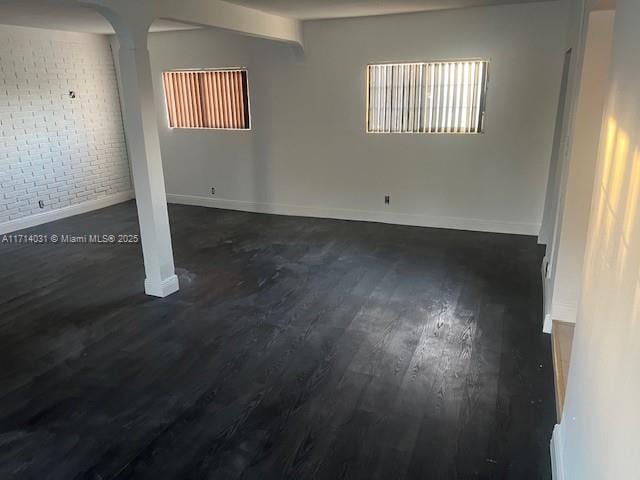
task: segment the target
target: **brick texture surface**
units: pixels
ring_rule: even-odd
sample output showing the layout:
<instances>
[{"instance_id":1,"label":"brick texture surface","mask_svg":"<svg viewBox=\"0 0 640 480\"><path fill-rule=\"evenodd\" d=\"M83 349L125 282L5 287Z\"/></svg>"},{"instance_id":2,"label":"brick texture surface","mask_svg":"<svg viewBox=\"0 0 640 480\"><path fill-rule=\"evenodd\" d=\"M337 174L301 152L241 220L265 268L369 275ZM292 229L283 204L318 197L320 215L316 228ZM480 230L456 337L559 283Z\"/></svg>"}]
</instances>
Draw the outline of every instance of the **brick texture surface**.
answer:
<instances>
[{"instance_id":1,"label":"brick texture surface","mask_svg":"<svg viewBox=\"0 0 640 480\"><path fill-rule=\"evenodd\" d=\"M0 26L0 223L132 190L114 63L108 39L100 36ZM76 93L71 99L70 92Z\"/></svg>"}]
</instances>

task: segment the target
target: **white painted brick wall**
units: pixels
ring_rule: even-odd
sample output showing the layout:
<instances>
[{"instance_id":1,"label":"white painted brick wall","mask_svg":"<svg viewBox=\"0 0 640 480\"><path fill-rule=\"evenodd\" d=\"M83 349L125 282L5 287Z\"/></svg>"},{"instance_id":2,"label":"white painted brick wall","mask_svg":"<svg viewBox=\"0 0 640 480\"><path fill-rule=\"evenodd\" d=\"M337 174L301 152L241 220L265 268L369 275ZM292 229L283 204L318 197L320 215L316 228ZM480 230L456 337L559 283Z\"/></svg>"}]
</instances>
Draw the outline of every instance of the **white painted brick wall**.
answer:
<instances>
[{"instance_id":1,"label":"white painted brick wall","mask_svg":"<svg viewBox=\"0 0 640 480\"><path fill-rule=\"evenodd\" d=\"M128 191L132 188L120 107L115 69L108 37L5 26L0 26L0 223ZM69 98L69 91L75 91L76 99ZM44 202L44 209L38 208L40 199Z\"/></svg>"}]
</instances>

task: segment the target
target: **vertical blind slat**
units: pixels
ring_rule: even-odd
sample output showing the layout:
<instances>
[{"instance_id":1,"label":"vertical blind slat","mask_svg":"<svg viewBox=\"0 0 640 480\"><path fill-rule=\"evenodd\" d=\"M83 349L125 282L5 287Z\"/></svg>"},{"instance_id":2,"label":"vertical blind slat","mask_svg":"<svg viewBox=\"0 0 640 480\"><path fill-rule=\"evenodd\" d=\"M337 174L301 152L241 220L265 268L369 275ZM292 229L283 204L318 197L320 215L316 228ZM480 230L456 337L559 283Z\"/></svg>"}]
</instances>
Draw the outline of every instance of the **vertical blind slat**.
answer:
<instances>
[{"instance_id":1,"label":"vertical blind slat","mask_svg":"<svg viewBox=\"0 0 640 480\"><path fill-rule=\"evenodd\" d=\"M377 131L384 131L384 126L385 116L384 116L386 100L386 69L383 67L377 67L378 72L377 77L379 83L377 101Z\"/></svg>"},{"instance_id":2,"label":"vertical blind slat","mask_svg":"<svg viewBox=\"0 0 640 480\"><path fill-rule=\"evenodd\" d=\"M442 97L443 101L442 108L442 132L446 133L448 128L449 99L450 79L450 64L443 64L443 92Z\"/></svg>"},{"instance_id":3,"label":"vertical blind slat","mask_svg":"<svg viewBox=\"0 0 640 480\"><path fill-rule=\"evenodd\" d=\"M367 75L368 81L367 104L367 131L375 132L398 133L402 132L415 133L480 133L483 129L483 114L487 83L487 61L453 61L443 62L369 65Z\"/></svg>"},{"instance_id":4,"label":"vertical blind slat","mask_svg":"<svg viewBox=\"0 0 640 480\"><path fill-rule=\"evenodd\" d=\"M184 124L185 113L184 106L184 98L180 89L180 84L179 79L175 74L171 74L172 79L173 91L172 93L175 95L175 100L178 107L177 109L178 113L176 121L176 127L183 126Z\"/></svg>"},{"instance_id":5,"label":"vertical blind slat","mask_svg":"<svg viewBox=\"0 0 640 480\"><path fill-rule=\"evenodd\" d=\"M247 82L246 72L241 70L228 71L163 72L163 80L168 120L170 128L214 128L249 129Z\"/></svg>"},{"instance_id":6,"label":"vertical blind slat","mask_svg":"<svg viewBox=\"0 0 640 480\"><path fill-rule=\"evenodd\" d=\"M227 78L229 93L228 98L229 126L231 128L236 128L236 122L235 99L235 85L233 79L233 72L227 72Z\"/></svg>"},{"instance_id":7,"label":"vertical blind slat","mask_svg":"<svg viewBox=\"0 0 640 480\"><path fill-rule=\"evenodd\" d=\"M233 109L233 89L230 72L225 72L225 83L227 95L225 95L225 99L227 107L227 128L235 128L234 114Z\"/></svg>"},{"instance_id":8,"label":"vertical blind slat","mask_svg":"<svg viewBox=\"0 0 640 480\"><path fill-rule=\"evenodd\" d=\"M453 126L453 131L459 134L460 130L460 120L461 98L461 88L463 68L463 64L456 64L456 72L455 95L454 111Z\"/></svg>"},{"instance_id":9,"label":"vertical blind slat","mask_svg":"<svg viewBox=\"0 0 640 480\"><path fill-rule=\"evenodd\" d=\"M210 71L203 74L204 86L205 84L206 99L205 97L207 107L208 117L208 126L212 128L216 125L214 110L213 100L213 96Z\"/></svg>"},{"instance_id":10,"label":"vertical blind slat","mask_svg":"<svg viewBox=\"0 0 640 480\"><path fill-rule=\"evenodd\" d=\"M374 78L376 86L372 97L373 101L372 117L372 124L376 130L374 131L379 131L380 125L380 101L381 89L380 72L380 68L374 67L369 69L370 73Z\"/></svg>"},{"instance_id":11,"label":"vertical blind slat","mask_svg":"<svg viewBox=\"0 0 640 480\"><path fill-rule=\"evenodd\" d=\"M443 72L441 64L436 64L435 68L434 89L434 113L433 128L432 133L438 133L439 129L441 114L441 103L442 85L443 77L442 79Z\"/></svg>"},{"instance_id":12,"label":"vertical blind slat","mask_svg":"<svg viewBox=\"0 0 640 480\"><path fill-rule=\"evenodd\" d=\"M169 124L171 125L175 123L175 117L173 113L172 106L171 108L172 102L171 102L168 97L167 105L168 111ZM163 77L163 82L165 90L165 91L169 91L169 80L167 77Z\"/></svg>"},{"instance_id":13,"label":"vertical blind slat","mask_svg":"<svg viewBox=\"0 0 640 480\"><path fill-rule=\"evenodd\" d=\"M190 122L194 125L198 125L199 123L197 118L196 109L195 102L196 104L195 92L192 75L193 74L189 73L186 78L188 84L186 85L189 98L190 118L191 118Z\"/></svg>"},{"instance_id":14,"label":"vertical blind slat","mask_svg":"<svg viewBox=\"0 0 640 480\"><path fill-rule=\"evenodd\" d=\"M206 79L204 75L199 75L198 79L200 91L200 100L202 104L203 116L203 126L209 128L211 125L210 120L210 116L208 98L208 94L206 88Z\"/></svg>"},{"instance_id":15,"label":"vertical blind slat","mask_svg":"<svg viewBox=\"0 0 640 480\"><path fill-rule=\"evenodd\" d=\"M243 91L242 85L243 81L242 72L237 71L235 75L236 75L236 82L237 86L236 95L236 99L238 107L238 128L241 128L242 125L244 125L244 102L242 101Z\"/></svg>"},{"instance_id":16,"label":"vertical blind slat","mask_svg":"<svg viewBox=\"0 0 640 480\"><path fill-rule=\"evenodd\" d=\"M196 119L198 125L203 126L202 111L201 98L201 94L199 86L198 76L194 73L192 76L192 83L195 94L194 96Z\"/></svg>"},{"instance_id":17,"label":"vertical blind slat","mask_svg":"<svg viewBox=\"0 0 640 480\"><path fill-rule=\"evenodd\" d=\"M182 104L182 111L181 126L186 126L188 123L188 109L187 104L186 91L184 87L184 80L183 76L176 75L175 80L177 87L177 91L181 100Z\"/></svg>"},{"instance_id":18,"label":"vertical blind slat","mask_svg":"<svg viewBox=\"0 0 640 480\"><path fill-rule=\"evenodd\" d=\"M408 108L408 112L407 116L408 120L407 131L410 132L415 132L415 108L416 104L415 97L417 86L416 65L412 63L409 67L409 91Z\"/></svg>"},{"instance_id":19,"label":"vertical blind slat","mask_svg":"<svg viewBox=\"0 0 640 480\"><path fill-rule=\"evenodd\" d=\"M180 84L181 93L183 100L184 112L183 125L186 126L191 124L191 112L189 106L190 101L189 98L186 83L186 76L179 75L178 80Z\"/></svg>"},{"instance_id":20,"label":"vertical blind slat","mask_svg":"<svg viewBox=\"0 0 640 480\"><path fill-rule=\"evenodd\" d=\"M226 72L222 72L220 78L220 90L219 88L220 95L222 118L222 128L229 128L229 115L228 100L227 95L222 94L222 92L228 93L229 89L227 81L227 77Z\"/></svg>"},{"instance_id":21,"label":"vertical blind slat","mask_svg":"<svg viewBox=\"0 0 640 480\"><path fill-rule=\"evenodd\" d=\"M409 119L408 120L409 107L408 103L409 99L409 91L410 87L409 82L409 66L405 65L403 69L403 90L402 113L402 131L407 131L408 127Z\"/></svg>"},{"instance_id":22,"label":"vertical blind slat","mask_svg":"<svg viewBox=\"0 0 640 480\"><path fill-rule=\"evenodd\" d=\"M374 131L377 131L377 98L379 91L379 86L376 74L377 68L373 66L370 66L367 73L371 87L369 88L368 105L368 115L371 120L371 126Z\"/></svg>"},{"instance_id":23,"label":"vertical blind slat","mask_svg":"<svg viewBox=\"0 0 640 480\"><path fill-rule=\"evenodd\" d=\"M181 106L179 101L180 97L177 91L177 88L175 76L172 73L166 76L168 80L168 84L170 85L169 101L174 107L174 113L173 122L169 124L172 127L176 127L180 124L181 120Z\"/></svg>"},{"instance_id":24,"label":"vertical blind slat","mask_svg":"<svg viewBox=\"0 0 640 480\"><path fill-rule=\"evenodd\" d=\"M479 67L480 82L479 80L478 85L478 89L477 112L476 125L478 130L480 129L482 120L482 104L483 102L482 87L486 82L486 64L480 62Z\"/></svg>"},{"instance_id":25,"label":"vertical blind slat","mask_svg":"<svg viewBox=\"0 0 640 480\"><path fill-rule=\"evenodd\" d=\"M368 70L369 80L375 86L370 89L369 102L369 118L373 120L371 120L371 124L373 131L379 131L379 118L378 113L379 109L378 106L379 102L380 86L379 82L378 73L379 69L374 66L370 66Z\"/></svg>"},{"instance_id":26,"label":"vertical blind slat","mask_svg":"<svg viewBox=\"0 0 640 480\"><path fill-rule=\"evenodd\" d=\"M230 72L230 78L232 85L232 104L233 120L233 124L234 128L238 128L240 124L240 118L239 103L237 98L238 92L237 77L235 72Z\"/></svg>"},{"instance_id":27,"label":"vertical blind slat","mask_svg":"<svg viewBox=\"0 0 640 480\"><path fill-rule=\"evenodd\" d=\"M387 116L388 118L386 127L386 131L390 132L396 127L393 123L394 118L393 113L393 96L395 91L394 84L394 66L387 66L387 80L386 89L388 93L388 111Z\"/></svg>"},{"instance_id":28,"label":"vertical blind slat","mask_svg":"<svg viewBox=\"0 0 640 480\"><path fill-rule=\"evenodd\" d=\"M462 133L468 133L467 128L467 109L468 87L468 77L469 71L468 64L466 61L463 66L463 74L462 97L461 101L460 124L460 129Z\"/></svg>"},{"instance_id":29,"label":"vertical blind slat","mask_svg":"<svg viewBox=\"0 0 640 480\"><path fill-rule=\"evenodd\" d=\"M219 129L223 127L223 119L221 106L220 93L220 75L217 75L211 72L211 78L213 85L213 94L214 108L214 112L216 119L216 125Z\"/></svg>"},{"instance_id":30,"label":"vertical blind slat","mask_svg":"<svg viewBox=\"0 0 640 480\"><path fill-rule=\"evenodd\" d=\"M382 131L383 125L383 114L384 110L383 106L384 90L384 85L385 85L383 73L384 69L379 66L375 67L377 85L376 106L375 118L376 120L376 131Z\"/></svg>"},{"instance_id":31,"label":"vertical blind slat","mask_svg":"<svg viewBox=\"0 0 640 480\"><path fill-rule=\"evenodd\" d=\"M187 97L186 99L186 103L188 111L188 119L189 125L195 125L195 118L193 110L193 98L192 94L190 74L188 73L183 79L183 87Z\"/></svg>"},{"instance_id":32,"label":"vertical blind slat","mask_svg":"<svg viewBox=\"0 0 640 480\"><path fill-rule=\"evenodd\" d=\"M239 104L237 96L239 92L237 82L237 77L236 72L231 72L230 76L232 84L232 100L233 124L234 128L238 128L240 124L240 113Z\"/></svg>"},{"instance_id":33,"label":"vertical blind slat","mask_svg":"<svg viewBox=\"0 0 640 480\"><path fill-rule=\"evenodd\" d=\"M242 100L243 93L242 82L243 81L242 76L242 72L235 72L237 89L236 90L236 100L238 107L238 128L241 128L244 123L244 103Z\"/></svg>"},{"instance_id":34,"label":"vertical blind slat","mask_svg":"<svg viewBox=\"0 0 640 480\"><path fill-rule=\"evenodd\" d=\"M428 102L428 108L429 109L425 108L425 131L431 133L432 124L433 116L433 95L434 73L435 65L428 65L428 83L425 87L425 98ZM427 115L428 117L428 127L427 124Z\"/></svg>"},{"instance_id":35,"label":"vertical blind slat","mask_svg":"<svg viewBox=\"0 0 640 480\"><path fill-rule=\"evenodd\" d=\"M421 131L422 109L421 101L422 99L423 67L423 65L417 65L414 67L416 78L416 87L414 93L414 125L415 131Z\"/></svg>"},{"instance_id":36,"label":"vertical blind slat","mask_svg":"<svg viewBox=\"0 0 640 480\"><path fill-rule=\"evenodd\" d=\"M236 115L236 127L240 128L242 121L242 116L243 108L241 108L242 101L241 100L241 96L240 77L239 72L233 72L233 74L235 85L235 90L234 88L235 93Z\"/></svg>"}]
</instances>

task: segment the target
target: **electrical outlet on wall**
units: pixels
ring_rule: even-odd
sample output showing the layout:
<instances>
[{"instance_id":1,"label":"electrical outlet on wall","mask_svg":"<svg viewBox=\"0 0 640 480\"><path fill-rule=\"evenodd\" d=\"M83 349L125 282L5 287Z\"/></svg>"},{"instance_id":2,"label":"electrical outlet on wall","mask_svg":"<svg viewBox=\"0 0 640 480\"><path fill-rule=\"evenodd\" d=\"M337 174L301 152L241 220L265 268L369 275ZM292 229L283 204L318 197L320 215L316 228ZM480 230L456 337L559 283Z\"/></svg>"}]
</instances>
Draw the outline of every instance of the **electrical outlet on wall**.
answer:
<instances>
[{"instance_id":1,"label":"electrical outlet on wall","mask_svg":"<svg viewBox=\"0 0 640 480\"><path fill-rule=\"evenodd\" d=\"M40 209L44 208L44 202L43 200L39 200L38 202L39 208L42 208Z\"/></svg>"},{"instance_id":2,"label":"electrical outlet on wall","mask_svg":"<svg viewBox=\"0 0 640 480\"><path fill-rule=\"evenodd\" d=\"M215 187L211 187L211 195L215 195Z\"/></svg>"},{"instance_id":3,"label":"electrical outlet on wall","mask_svg":"<svg viewBox=\"0 0 640 480\"><path fill-rule=\"evenodd\" d=\"M385 205L389 205L390 203L390 195L385 195L384 200Z\"/></svg>"}]
</instances>

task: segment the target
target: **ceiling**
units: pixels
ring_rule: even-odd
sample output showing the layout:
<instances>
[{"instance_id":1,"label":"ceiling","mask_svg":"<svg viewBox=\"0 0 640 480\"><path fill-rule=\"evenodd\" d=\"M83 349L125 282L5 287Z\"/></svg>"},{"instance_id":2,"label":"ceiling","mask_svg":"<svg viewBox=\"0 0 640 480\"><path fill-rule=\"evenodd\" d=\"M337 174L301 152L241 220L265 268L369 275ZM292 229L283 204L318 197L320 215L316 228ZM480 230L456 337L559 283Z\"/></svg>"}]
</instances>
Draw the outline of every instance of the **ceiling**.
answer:
<instances>
[{"instance_id":1,"label":"ceiling","mask_svg":"<svg viewBox=\"0 0 640 480\"><path fill-rule=\"evenodd\" d=\"M253 8L278 15L293 17L305 20L316 19L365 16L390 14L469 7L505 4L520 4L546 0L226 0L228 2Z\"/></svg>"},{"instance_id":2,"label":"ceiling","mask_svg":"<svg viewBox=\"0 0 640 480\"><path fill-rule=\"evenodd\" d=\"M0 2L0 23L4 24L49 29L101 34L114 34L113 29L110 24L102 15L91 9L75 6L67 6L59 4L54 5L41 0L14 0ZM196 27L182 23L165 20L157 20L151 27L150 31L159 31L192 29Z\"/></svg>"},{"instance_id":3,"label":"ceiling","mask_svg":"<svg viewBox=\"0 0 640 480\"><path fill-rule=\"evenodd\" d=\"M306 20L310 19L333 18L390 14L502 4L514 4L548 0L225 0L225 1L279 15ZM5 0L0 3L0 23L3 24L100 34L110 34L114 33L110 24L103 16L91 9L77 6L70 6L45 0ZM151 31L183 30L197 28L191 25L167 20L158 20L151 26Z\"/></svg>"}]
</instances>

